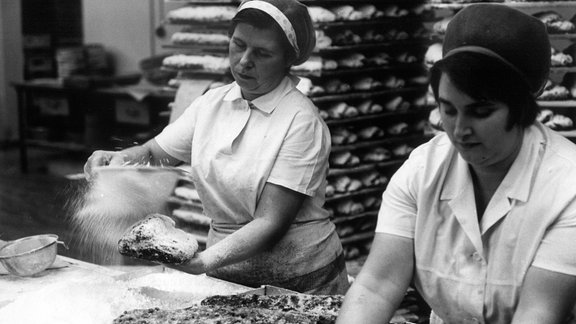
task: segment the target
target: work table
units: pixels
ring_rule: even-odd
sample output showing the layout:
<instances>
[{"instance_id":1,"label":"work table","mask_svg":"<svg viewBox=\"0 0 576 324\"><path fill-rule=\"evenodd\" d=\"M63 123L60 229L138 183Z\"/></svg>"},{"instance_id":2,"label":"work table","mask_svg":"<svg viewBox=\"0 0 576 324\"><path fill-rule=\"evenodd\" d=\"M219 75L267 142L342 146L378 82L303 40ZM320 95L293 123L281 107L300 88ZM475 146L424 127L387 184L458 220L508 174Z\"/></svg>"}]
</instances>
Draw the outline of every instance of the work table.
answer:
<instances>
[{"instance_id":1,"label":"work table","mask_svg":"<svg viewBox=\"0 0 576 324\"><path fill-rule=\"evenodd\" d=\"M254 289L202 275L193 275L161 266L137 267L132 271L121 271L131 267L105 267L59 255L52 267L33 277L19 277L0 271L0 317L3 324L42 323L89 323L100 324L109 323L125 311L130 309L159 307L164 308L181 308L194 304L211 295L233 294L253 291Z\"/></svg>"}]
</instances>

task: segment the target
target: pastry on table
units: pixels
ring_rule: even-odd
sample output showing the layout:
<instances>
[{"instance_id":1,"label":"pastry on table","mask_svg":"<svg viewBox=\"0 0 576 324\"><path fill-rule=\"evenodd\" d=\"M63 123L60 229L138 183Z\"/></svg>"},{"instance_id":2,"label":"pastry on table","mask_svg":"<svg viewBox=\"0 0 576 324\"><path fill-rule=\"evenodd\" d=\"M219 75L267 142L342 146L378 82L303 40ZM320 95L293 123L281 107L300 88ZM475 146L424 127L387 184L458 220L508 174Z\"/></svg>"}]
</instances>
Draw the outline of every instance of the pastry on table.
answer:
<instances>
[{"instance_id":1,"label":"pastry on table","mask_svg":"<svg viewBox=\"0 0 576 324\"><path fill-rule=\"evenodd\" d=\"M323 87L327 93L336 94L341 93L345 93L350 91L352 87L347 83L337 78L333 78L331 79L326 81L323 85Z\"/></svg>"},{"instance_id":2,"label":"pastry on table","mask_svg":"<svg viewBox=\"0 0 576 324\"><path fill-rule=\"evenodd\" d=\"M330 10L335 14L336 18L336 20L347 21L356 21L364 19L364 13L357 11L356 11L354 7L350 5L341 5L333 7Z\"/></svg>"},{"instance_id":3,"label":"pastry on table","mask_svg":"<svg viewBox=\"0 0 576 324\"><path fill-rule=\"evenodd\" d=\"M551 50L551 66L554 67L558 67L569 66L573 65L574 60L572 56L572 55L562 52L558 51L556 48L552 47Z\"/></svg>"},{"instance_id":4,"label":"pastry on table","mask_svg":"<svg viewBox=\"0 0 576 324\"><path fill-rule=\"evenodd\" d=\"M359 104L358 107L359 112L364 115L371 114L375 114L384 111L384 107L378 103L374 103L372 99L366 99Z\"/></svg>"},{"instance_id":5,"label":"pastry on table","mask_svg":"<svg viewBox=\"0 0 576 324\"><path fill-rule=\"evenodd\" d=\"M385 161L391 159L392 155L391 151L386 148L382 147L375 147L362 154L360 157L361 161L366 163L379 162Z\"/></svg>"},{"instance_id":6,"label":"pastry on table","mask_svg":"<svg viewBox=\"0 0 576 324\"><path fill-rule=\"evenodd\" d=\"M384 86L389 89L397 89L402 88L404 87L406 82L401 78L399 78L393 75L389 75L384 78L381 81Z\"/></svg>"},{"instance_id":7,"label":"pastry on table","mask_svg":"<svg viewBox=\"0 0 576 324\"><path fill-rule=\"evenodd\" d=\"M402 63L414 63L419 61L418 57L411 53L407 52L404 52L400 54L395 58L397 62Z\"/></svg>"},{"instance_id":8,"label":"pastry on table","mask_svg":"<svg viewBox=\"0 0 576 324\"><path fill-rule=\"evenodd\" d=\"M570 91L564 86L553 82L548 80L543 91L538 98L538 100L550 101L565 100L570 97Z\"/></svg>"},{"instance_id":9,"label":"pastry on table","mask_svg":"<svg viewBox=\"0 0 576 324\"><path fill-rule=\"evenodd\" d=\"M376 196L364 196L366 197L362 197L360 202L362 203L366 211L367 210L371 210L378 209L380 206L382 201L380 197Z\"/></svg>"},{"instance_id":10,"label":"pastry on table","mask_svg":"<svg viewBox=\"0 0 576 324\"><path fill-rule=\"evenodd\" d=\"M541 12L537 12L532 15L537 18L544 23L547 29L548 33L552 34L569 33L576 31L576 26L571 22L566 20L558 13L554 11L545 11Z\"/></svg>"},{"instance_id":11,"label":"pastry on table","mask_svg":"<svg viewBox=\"0 0 576 324\"><path fill-rule=\"evenodd\" d=\"M325 59L318 57L314 56L310 58L310 59L303 63L292 67L291 70L297 72L301 72L310 73L313 75L319 75L323 71L334 70L338 68L338 64L335 60Z\"/></svg>"},{"instance_id":12,"label":"pastry on table","mask_svg":"<svg viewBox=\"0 0 576 324\"><path fill-rule=\"evenodd\" d=\"M554 130L558 130L559 131L564 130L568 130L574 128L574 123L572 119L566 116L559 114L554 114L548 121L544 122L544 125Z\"/></svg>"},{"instance_id":13,"label":"pastry on table","mask_svg":"<svg viewBox=\"0 0 576 324\"><path fill-rule=\"evenodd\" d=\"M428 93L427 94L421 95L416 97L411 100L410 105L412 107L423 107L436 106L436 101L433 95Z\"/></svg>"},{"instance_id":14,"label":"pastry on table","mask_svg":"<svg viewBox=\"0 0 576 324\"><path fill-rule=\"evenodd\" d=\"M410 12L413 14L418 16L426 14L430 12L431 10L430 6L424 3L420 3L422 4L416 4L414 7L410 8Z\"/></svg>"},{"instance_id":15,"label":"pastry on table","mask_svg":"<svg viewBox=\"0 0 576 324\"><path fill-rule=\"evenodd\" d=\"M316 39L316 43L315 48L318 49L324 49L329 48L332 44L332 39L322 30L315 29Z\"/></svg>"},{"instance_id":16,"label":"pastry on table","mask_svg":"<svg viewBox=\"0 0 576 324\"><path fill-rule=\"evenodd\" d=\"M538 114L536 120L542 123L545 123L551 120L554 114L551 109L542 109Z\"/></svg>"},{"instance_id":17,"label":"pastry on table","mask_svg":"<svg viewBox=\"0 0 576 324\"><path fill-rule=\"evenodd\" d=\"M356 191L363 187L363 183L358 179L351 178L347 175L340 175L330 179L330 183L334 188L336 193L348 193Z\"/></svg>"},{"instance_id":18,"label":"pastry on table","mask_svg":"<svg viewBox=\"0 0 576 324\"><path fill-rule=\"evenodd\" d=\"M392 149L392 152L395 157L404 157L408 155L412 152L413 149L414 148L409 145L405 143L404 143L397 146Z\"/></svg>"},{"instance_id":19,"label":"pastry on table","mask_svg":"<svg viewBox=\"0 0 576 324\"><path fill-rule=\"evenodd\" d=\"M388 178L380 173L380 172L373 170L374 171L367 172L360 175L359 179L363 184L366 187L380 186L388 183Z\"/></svg>"},{"instance_id":20,"label":"pastry on table","mask_svg":"<svg viewBox=\"0 0 576 324\"><path fill-rule=\"evenodd\" d=\"M359 115L359 112L357 108L353 106L351 106L344 102L337 102L328 108L327 112L329 117L333 119L351 118Z\"/></svg>"},{"instance_id":21,"label":"pastry on table","mask_svg":"<svg viewBox=\"0 0 576 324\"><path fill-rule=\"evenodd\" d=\"M358 179L352 179L348 187L348 192L353 192L359 190L363 187L363 183Z\"/></svg>"},{"instance_id":22,"label":"pastry on table","mask_svg":"<svg viewBox=\"0 0 576 324\"><path fill-rule=\"evenodd\" d=\"M336 212L341 215L352 215L361 213L365 211L364 207L361 203L353 201L354 200L348 199L346 200L340 201L336 206Z\"/></svg>"},{"instance_id":23,"label":"pastry on table","mask_svg":"<svg viewBox=\"0 0 576 324\"><path fill-rule=\"evenodd\" d=\"M334 145L338 145L351 144L356 142L358 138L358 136L353 132L346 128L342 127L334 129L331 131L332 143Z\"/></svg>"},{"instance_id":24,"label":"pastry on table","mask_svg":"<svg viewBox=\"0 0 576 324\"><path fill-rule=\"evenodd\" d=\"M202 70L216 72L223 72L229 70L229 62L228 58L224 57L208 55L194 55L176 54L165 58L162 63L164 67L172 69L195 70Z\"/></svg>"},{"instance_id":25,"label":"pastry on table","mask_svg":"<svg viewBox=\"0 0 576 324\"><path fill-rule=\"evenodd\" d=\"M427 75L416 75L418 76L409 77L406 81L407 84L415 86L424 86L429 84L429 79Z\"/></svg>"},{"instance_id":26,"label":"pastry on table","mask_svg":"<svg viewBox=\"0 0 576 324\"><path fill-rule=\"evenodd\" d=\"M425 120L420 120L410 125L410 128L412 132L418 133L425 132L428 128L429 130L429 124L428 120L424 119Z\"/></svg>"},{"instance_id":27,"label":"pastry on table","mask_svg":"<svg viewBox=\"0 0 576 324\"><path fill-rule=\"evenodd\" d=\"M409 125L405 122L400 122L389 126L386 129L386 133L392 135L396 136L400 135L405 134L407 133L409 129Z\"/></svg>"},{"instance_id":28,"label":"pastry on table","mask_svg":"<svg viewBox=\"0 0 576 324\"><path fill-rule=\"evenodd\" d=\"M348 191L348 187L351 181L351 178L345 175L340 175L342 176L338 176L333 179L331 179L330 183L334 186L335 192L340 193L344 193Z\"/></svg>"},{"instance_id":29,"label":"pastry on table","mask_svg":"<svg viewBox=\"0 0 576 324\"><path fill-rule=\"evenodd\" d=\"M406 31L393 28L392 28L385 31L385 37L389 40L405 40L410 38L410 34Z\"/></svg>"},{"instance_id":30,"label":"pastry on table","mask_svg":"<svg viewBox=\"0 0 576 324\"><path fill-rule=\"evenodd\" d=\"M228 36L223 34L211 33L185 32L177 32L171 35L171 39L172 43L182 45L228 45L230 40Z\"/></svg>"},{"instance_id":31,"label":"pastry on table","mask_svg":"<svg viewBox=\"0 0 576 324\"><path fill-rule=\"evenodd\" d=\"M362 39L362 43L375 43L384 42L386 39L384 35L380 32L376 30L372 29L369 29L364 32L361 37Z\"/></svg>"},{"instance_id":32,"label":"pastry on table","mask_svg":"<svg viewBox=\"0 0 576 324\"><path fill-rule=\"evenodd\" d=\"M332 40L335 45L343 46L350 45L354 45L362 43L362 37L351 30L349 29L345 29L345 30L337 33L332 36Z\"/></svg>"},{"instance_id":33,"label":"pastry on table","mask_svg":"<svg viewBox=\"0 0 576 324\"><path fill-rule=\"evenodd\" d=\"M338 65L339 67L348 68L360 68L364 66L364 63L366 59L366 56L360 53L351 53L337 60Z\"/></svg>"},{"instance_id":34,"label":"pastry on table","mask_svg":"<svg viewBox=\"0 0 576 324\"><path fill-rule=\"evenodd\" d=\"M389 54L384 52L381 52L370 56L365 59L365 62L367 66L382 66L389 65L391 60L391 58Z\"/></svg>"},{"instance_id":35,"label":"pastry on table","mask_svg":"<svg viewBox=\"0 0 576 324\"><path fill-rule=\"evenodd\" d=\"M355 90L360 91L368 91L377 89L382 87L384 84L380 81L372 77L362 77L354 80L352 84L352 88Z\"/></svg>"},{"instance_id":36,"label":"pastry on table","mask_svg":"<svg viewBox=\"0 0 576 324\"><path fill-rule=\"evenodd\" d=\"M350 225L340 225L340 224L336 226L336 230L339 237L346 237L351 235L354 234L355 230L354 226Z\"/></svg>"},{"instance_id":37,"label":"pastry on table","mask_svg":"<svg viewBox=\"0 0 576 324\"><path fill-rule=\"evenodd\" d=\"M383 15L383 16L388 17L401 17L409 15L409 11L396 5L388 5L386 8L382 9Z\"/></svg>"},{"instance_id":38,"label":"pastry on table","mask_svg":"<svg viewBox=\"0 0 576 324\"><path fill-rule=\"evenodd\" d=\"M181 24L199 22L230 22L237 12L237 8L233 6L185 6L183 7L169 11L166 18L168 22L176 24Z\"/></svg>"},{"instance_id":39,"label":"pastry on table","mask_svg":"<svg viewBox=\"0 0 576 324\"><path fill-rule=\"evenodd\" d=\"M368 126L360 129L356 132L359 138L363 140L371 140L375 139L380 138L385 134L384 130L377 126Z\"/></svg>"},{"instance_id":40,"label":"pastry on table","mask_svg":"<svg viewBox=\"0 0 576 324\"><path fill-rule=\"evenodd\" d=\"M372 4L364 4L359 6L355 9L360 13L362 19L366 20L369 19L377 18L383 15L383 12L382 12L376 8L377 7Z\"/></svg>"},{"instance_id":41,"label":"pastry on table","mask_svg":"<svg viewBox=\"0 0 576 324\"><path fill-rule=\"evenodd\" d=\"M395 96L384 103L384 106L385 110L390 112L403 111L409 109L410 105L410 103L405 101L401 96Z\"/></svg>"},{"instance_id":42,"label":"pastry on table","mask_svg":"<svg viewBox=\"0 0 576 324\"><path fill-rule=\"evenodd\" d=\"M341 151L339 152L334 152L330 154L329 161L330 165L336 167L352 167L358 165L360 162L360 158L349 151Z\"/></svg>"},{"instance_id":43,"label":"pastry on table","mask_svg":"<svg viewBox=\"0 0 576 324\"><path fill-rule=\"evenodd\" d=\"M313 22L318 23L332 22L336 20L336 15L331 11L325 8L318 6L308 6L308 11L311 18Z\"/></svg>"},{"instance_id":44,"label":"pastry on table","mask_svg":"<svg viewBox=\"0 0 576 324\"><path fill-rule=\"evenodd\" d=\"M325 192L325 196L327 197L331 197L332 196L336 193L336 189L335 188L332 184L328 183L326 186Z\"/></svg>"},{"instance_id":45,"label":"pastry on table","mask_svg":"<svg viewBox=\"0 0 576 324\"><path fill-rule=\"evenodd\" d=\"M175 221L167 216L159 214L152 214L135 224L125 232L118 242L118 249L120 254L132 257L156 262L174 264L183 264L190 260L194 255L198 249L198 243L193 235L175 227Z\"/></svg>"}]
</instances>

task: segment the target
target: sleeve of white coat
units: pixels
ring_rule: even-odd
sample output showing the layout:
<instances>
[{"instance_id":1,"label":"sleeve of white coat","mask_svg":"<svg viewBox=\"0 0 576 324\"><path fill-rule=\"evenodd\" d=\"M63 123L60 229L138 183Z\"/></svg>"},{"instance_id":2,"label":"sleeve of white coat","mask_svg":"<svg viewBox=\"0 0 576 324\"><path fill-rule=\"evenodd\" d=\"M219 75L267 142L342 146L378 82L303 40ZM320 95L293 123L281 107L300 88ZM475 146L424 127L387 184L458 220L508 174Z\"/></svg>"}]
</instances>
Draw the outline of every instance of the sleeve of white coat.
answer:
<instances>
[{"instance_id":1,"label":"sleeve of white coat","mask_svg":"<svg viewBox=\"0 0 576 324\"><path fill-rule=\"evenodd\" d=\"M549 228L541 242L536 254L535 258L532 264L537 267L544 269L569 275L576 276L576 201L573 201L564 211L564 212L553 225Z\"/></svg>"},{"instance_id":2,"label":"sleeve of white coat","mask_svg":"<svg viewBox=\"0 0 576 324\"><path fill-rule=\"evenodd\" d=\"M316 192L321 186L325 184L328 168L328 159L331 147L329 130L317 114L305 113L300 113L295 116L290 128L283 142L273 167L267 181L282 186L309 196L314 196Z\"/></svg>"},{"instance_id":3,"label":"sleeve of white coat","mask_svg":"<svg viewBox=\"0 0 576 324\"><path fill-rule=\"evenodd\" d=\"M202 106L203 97L199 97L192 102L189 107L185 109L181 116L163 129L161 133L156 136L155 139L161 148L170 155L186 163L190 163L191 157L192 140L194 133L198 109Z\"/></svg>"},{"instance_id":4,"label":"sleeve of white coat","mask_svg":"<svg viewBox=\"0 0 576 324\"><path fill-rule=\"evenodd\" d=\"M377 224L375 232L396 235L409 238L414 238L414 230L416 221L417 209L414 181L420 162L420 150L416 149L411 155L409 159L395 172L382 196L382 202L379 210Z\"/></svg>"}]
</instances>

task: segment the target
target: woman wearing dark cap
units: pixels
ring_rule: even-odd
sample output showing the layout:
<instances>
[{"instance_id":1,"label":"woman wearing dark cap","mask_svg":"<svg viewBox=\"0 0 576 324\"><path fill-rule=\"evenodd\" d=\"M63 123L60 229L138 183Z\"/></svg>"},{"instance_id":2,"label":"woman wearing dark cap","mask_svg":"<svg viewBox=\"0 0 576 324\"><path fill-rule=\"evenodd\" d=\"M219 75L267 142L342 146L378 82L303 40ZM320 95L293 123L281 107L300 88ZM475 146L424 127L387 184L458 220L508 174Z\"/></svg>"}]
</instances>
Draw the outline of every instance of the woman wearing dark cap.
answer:
<instances>
[{"instance_id":1,"label":"woman wearing dark cap","mask_svg":"<svg viewBox=\"0 0 576 324\"><path fill-rule=\"evenodd\" d=\"M411 282L432 309L430 323L565 323L576 298L576 145L535 121L538 110L535 100L547 80L550 63L550 45L544 24L534 18L504 5L481 4L469 6L457 13L448 27L443 46L443 57L431 69L431 85L438 103L444 132L415 150L393 177L383 196L375 237L368 259L345 297L338 323L387 323L400 303Z\"/></svg>"},{"instance_id":2,"label":"woman wearing dark cap","mask_svg":"<svg viewBox=\"0 0 576 324\"><path fill-rule=\"evenodd\" d=\"M315 33L306 7L295 0L243 1L233 21L230 33L229 55L231 70L235 82L208 92L194 101L178 120L169 125L154 139L142 145L118 152L96 151L85 164L86 175L91 177L94 166L123 164L129 162L173 165L183 161L191 164L192 174L206 214L212 219L206 250L199 252L182 270L195 274L206 273L215 277L249 286L272 285L302 292L318 294L342 294L348 289L348 280L341 245L327 211L323 209L330 148L329 131L312 102L295 88L299 80L289 73L290 66L307 61L315 45Z\"/></svg>"}]
</instances>

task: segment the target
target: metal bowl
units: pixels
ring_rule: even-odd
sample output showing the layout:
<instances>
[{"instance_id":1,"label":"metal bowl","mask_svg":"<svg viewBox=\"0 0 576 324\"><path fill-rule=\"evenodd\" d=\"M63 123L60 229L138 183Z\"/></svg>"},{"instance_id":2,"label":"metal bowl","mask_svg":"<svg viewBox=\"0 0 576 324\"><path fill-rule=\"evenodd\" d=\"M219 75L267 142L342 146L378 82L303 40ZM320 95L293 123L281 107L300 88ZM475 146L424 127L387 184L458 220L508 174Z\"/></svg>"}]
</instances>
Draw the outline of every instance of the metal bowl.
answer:
<instances>
[{"instance_id":1,"label":"metal bowl","mask_svg":"<svg viewBox=\"0 0 576 324\"><path fill-rule=\"evenodd\" d=\"M57 243L63 243L58 240L58 235L48 234L25 237L9 242L0 249L0 263L12 274L19 276L32 276L43 271L52 265L55 260L57 253Z\"/></svg>"}]
</instances>

